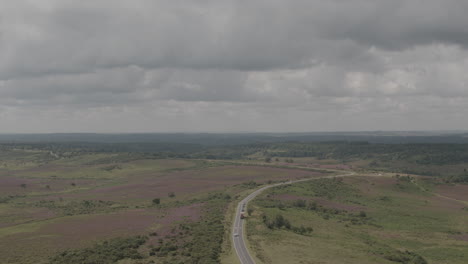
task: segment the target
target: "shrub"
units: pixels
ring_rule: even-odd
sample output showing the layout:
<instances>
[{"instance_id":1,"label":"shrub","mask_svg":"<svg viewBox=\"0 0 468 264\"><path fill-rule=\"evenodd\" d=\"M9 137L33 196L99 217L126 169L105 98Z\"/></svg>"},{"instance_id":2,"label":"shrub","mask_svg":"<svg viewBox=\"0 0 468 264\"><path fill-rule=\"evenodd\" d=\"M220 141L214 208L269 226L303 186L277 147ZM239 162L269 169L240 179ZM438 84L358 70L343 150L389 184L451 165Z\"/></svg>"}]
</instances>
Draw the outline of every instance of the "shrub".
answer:
<instances>
[{"instance_id":1,"label":"shrub","mask_svg":"<svg viewBox=\"0 0 468 264\"><path fill-rule=\"evenodd\" d=\"M285 221L284 217L280 214L278 214L275 219L274 225L278 228L280 228L284 226L285 225Z\"/></svg>"},{"instance_id":2,"label":"shrub","mask_svg":"<svg viewBox=\"0 0 468 264\"><path fill-rule=\"evenodd\" d=\"M293 204L293 206L303 208L307 207L306 206L306 201L301 199L296 200Z\"/></svg>"},{"instance_id":3,"label":"shrub","mask_svg":"<svg viewBox=\"0 0 468 264\"><path fill-rule=\"evenodd\" d=\"M422 257L415 253L405 250L407 251L393 251L384 255L384 258L394 262L397 262L405 264L427 264L427 261Z\"/></svg>"},{"instance_id":4,"label":"shrub","mask_svg":"<svg viewBox=\"0 0 468 264\"><path fill-rule=\"evenodd\" d=\"M308 208L309 210L313 210L313 211L317 210L318 206L316 201L312 201L310 202L309 203Z\"/></svg>"},{"instance_id":5,"label":"shrub","mask_svg":"<svg viewBox=\"0 0 468 264\"><path fill-rule=\"evenodd\" d=\"M252 208L248 208L247 212L249 216L253 213L254 210Z\"/></svg>"},{"instance_id":6,"label":"shrub","mask_svg":"<svg viewBox=\"0 0 468 264\"><path fill-rule=\"evenodd\" d=\"M160 203L160 198L154 198L152 201L153 204L155 205L159 205Z\"/></svg>"}]
</instances>

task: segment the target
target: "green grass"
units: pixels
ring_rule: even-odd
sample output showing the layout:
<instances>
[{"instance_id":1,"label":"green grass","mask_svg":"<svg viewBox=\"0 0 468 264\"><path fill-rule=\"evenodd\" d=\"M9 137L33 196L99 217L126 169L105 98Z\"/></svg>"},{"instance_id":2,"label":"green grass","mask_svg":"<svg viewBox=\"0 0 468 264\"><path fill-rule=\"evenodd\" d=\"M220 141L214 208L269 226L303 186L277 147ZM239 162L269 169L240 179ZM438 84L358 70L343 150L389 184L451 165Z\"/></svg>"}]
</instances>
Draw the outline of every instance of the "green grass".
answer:
<instances>
[{"instance_id":1,"label":"green grass","mask_svg":"<svg viewBox=\"0 0 468 264\"><path fill-rule=\"evenodd\" d=\"M381 185L376 178L353 177L353 180L340 181L331 179L324 179L275 188L265 192L252 203L253 215L248 219L247 229L250 243L259 261L263 263L423 263L466 263L468 253L467 242L456 240L452 234L464 234L468 232L466 225L460 224L468 220L468 212L458 209L451 209L437 206L430 200L436 197L409 181L400 181L391 185ZM307 199L326 199L340 204L359 205L365 212L365 220L359 221L358 212L337 212L325 206L312 210L306 207L300 208L294 205L293 201L280 201L274 198L281 194L295 195ZM263 214L271 218L279 214L283 215L293 226L310 226L314 230L311 234L301 235L285 228L271 230L262 221ZM362 186L365 182L373 188L372 192L362 192Z\"/></svg>"},{"instance_id":2,"label":"green grass","mask_svg":"<svg viewBox=\"0 0 468 264\"><path fill-rule=\"evenodd\" d=\"M33 222L31 223L27 223L13 226L9 227L5 227L0 229L0 238L14 234L21 233L31 233L36 231L45 223L43 222Z\"/></svg>"}]
</instances>

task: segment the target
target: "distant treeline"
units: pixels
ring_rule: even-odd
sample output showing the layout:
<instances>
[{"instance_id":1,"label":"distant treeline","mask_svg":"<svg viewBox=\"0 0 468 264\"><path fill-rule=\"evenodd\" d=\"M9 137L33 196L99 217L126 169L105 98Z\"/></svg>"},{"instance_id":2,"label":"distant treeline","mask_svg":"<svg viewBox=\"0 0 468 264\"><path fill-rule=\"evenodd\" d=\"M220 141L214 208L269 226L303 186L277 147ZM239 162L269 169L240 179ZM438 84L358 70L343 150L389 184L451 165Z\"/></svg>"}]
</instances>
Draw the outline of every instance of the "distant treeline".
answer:
<instances>
[{"instance_id":1,"label":"distant treeline","mask_svg":"<svg viewBox=\"0 0 468 264\"><path fill-rule=\"evenodd\" d=\"M301 142L260 143L217 146L210 146L199 144L176 143L103 143L69 142L57 142L55 143L8 143L0 144L0 149L36 149L50 151L57 154L71 152L121 152L138 153L157 158L237 159L241 159L273 157L314 157L320 159L332 159L346 161L359 159L381 161L403 161L421 165L447 165L463 163L468 163L468 144L436 144L432 143L410 144L380 144L365 142L321 142L317 143Z\"/></svg>"},{"instance_id":2,"label":"distant treeline","mask_svg":"<svg viewBox=\"0 0 468 264\"><path fill-rule=\"evenodd\" d=\"M329 142L325 143L307 144L297 143L273 144L271 149L275 150L269 155L284 157L316 157L322 159L328 158L341 160L360 159L375 159L387 161L398 160L403 160L420 164L441 165L463 163L468 162L468 144L377 144L373 144L366 142Z\"/></svg>"},{"instance_id":3,"label":"distant treeline","mask_svg":"<svg viewBox=\"0 0 468 264\"><path fill-rule=\"evenodd\" d=\"M302 133L146 133L112 134L84 133L29 134L0 134L0 143L36 143L55 142L66 143L70 142L113 143L169 143L174 144L179 143L212 146L235 145L257 143L301 142L328 142L333 141L362 142L392 144L423 143L468 143L468 133L462 132L383 132L376 131L372 132L324 132Z\"/></svg>"}]
</instances>

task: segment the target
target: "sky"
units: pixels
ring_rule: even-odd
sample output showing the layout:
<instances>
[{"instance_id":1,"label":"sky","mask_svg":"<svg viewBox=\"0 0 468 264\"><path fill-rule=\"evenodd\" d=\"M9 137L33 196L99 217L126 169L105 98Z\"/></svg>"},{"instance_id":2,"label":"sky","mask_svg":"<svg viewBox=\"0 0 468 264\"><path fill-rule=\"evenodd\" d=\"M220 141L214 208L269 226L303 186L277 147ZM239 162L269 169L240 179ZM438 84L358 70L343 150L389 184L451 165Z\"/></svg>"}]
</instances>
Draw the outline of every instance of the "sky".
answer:
<instances>
[{"instance_id":1,"label":"sky","mask_svg":"<svg viewBox=\"0 0 468 264\"><path fill-rule=\"evenodd\" d=\"M0 133L99 132L272 132L410 130L468 130L468 15L468 0L176 0L95 0L91 1L49 0L0 0Z\"/></svg>"}]
</instances>

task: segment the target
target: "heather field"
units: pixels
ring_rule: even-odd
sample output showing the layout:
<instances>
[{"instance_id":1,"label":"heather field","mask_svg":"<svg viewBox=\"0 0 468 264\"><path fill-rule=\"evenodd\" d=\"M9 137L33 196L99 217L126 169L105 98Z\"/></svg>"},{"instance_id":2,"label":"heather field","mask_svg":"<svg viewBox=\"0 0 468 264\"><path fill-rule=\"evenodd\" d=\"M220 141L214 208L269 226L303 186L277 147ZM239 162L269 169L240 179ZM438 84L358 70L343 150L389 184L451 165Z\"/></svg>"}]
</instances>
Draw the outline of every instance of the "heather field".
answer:
<instances>
[{"instance_id":1,"label":"heather field","mask_svg":"<svg viewBox=\"0 0 468 264\"><path fill-rule=\"evenodd\" d=\"M422 264L465 263L468 258L468 178L464 162L425 165L419 161L411 163L411 171L434 167L447 174L406 174L395 168L397 163L387 166L382 157L376 158L357 150L358 155L346 159L327 157L326 152L305 152L302 157L292 150L285 152L295 156L281 156L288 144L220 147L196 154L174 152L162 153L111 151L106 148L99 151L88 150L81 146L49 145L41 146L5 145L0 150L0 263L41 264L117 263L121 264L180 263L208 264L213 263L239 264L231 243L231 229L236 205L241 199L262 186L273 183L307 178L313 180L269 189L249 203L246 220L247 244L257 263L389 263ZM323 178L339 174L351 176L332 179ZM320 151L329 145L317 144Z\"/></svg>"},{"instance_id":2,"label":"heather field","mask_svg":"<svg viewBox=\"0 0 468 264\"><path fill-rule=\"evenodd\" d=\"M115 245L116 249L128 244L137 250L113 260L128 263L148 263L164 261L171 263L215 263L222 251L230 251L229 242L222 243L226 230L225 210L239 195L264 183L318 176L320 172L274 167L247 165L207 160L155 159L139 154L111 153L80 153L58 156L52 152L25 150L4 150L0 155L0 263L86 263L93 261L92 257L112 260L108 255L111 249L102 249L103 253L95 256L87 251L98 252L105 245ZM142 242L134 237L142 236Z\"/></svg>"}]
</instances>

